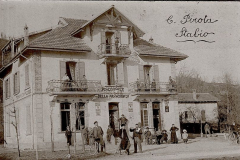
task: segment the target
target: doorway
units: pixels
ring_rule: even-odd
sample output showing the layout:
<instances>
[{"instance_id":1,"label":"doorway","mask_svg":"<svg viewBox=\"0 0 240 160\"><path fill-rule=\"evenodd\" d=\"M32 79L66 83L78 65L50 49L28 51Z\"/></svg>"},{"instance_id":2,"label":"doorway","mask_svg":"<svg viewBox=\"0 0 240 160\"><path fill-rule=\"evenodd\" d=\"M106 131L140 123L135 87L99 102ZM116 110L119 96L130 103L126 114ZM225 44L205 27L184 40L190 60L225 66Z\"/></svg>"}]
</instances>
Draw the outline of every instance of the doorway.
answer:
<instances>
[{"instance_id":1,"label":"doorway","mask_svg":"<svg viewBox=\"0 0 240 160\"><path fill-rule=\"evenodd\" d=\"M112 37L114 34L114 32L105 32L106 42L106 52L107 54L111 54L112 52Z\"/></svg>"},{"instance_id":2,"label":"doorway","mask_svg":"<svg viewBox=\"0 0 240 160\"><path fill-rule=\"evenodd\" d=\"M114 102L110 102L112 103L109 103L109 124L114 131L114 133L119 130L119 121L118 123L119 115L119 110L118 103Z\"/></svg>"},{"instance_id":3,"label":"doorway","mask_svg":"<svg viewBox=\"0 0 240 160\"><path fill-rule=\"evenodd\" d=\"M153 122L154 130L159 131L157 130L161 129L161 124L160 109L160 103L158 102L154 102L152 103L153 111Z\"/></svg>"}]
</instances>

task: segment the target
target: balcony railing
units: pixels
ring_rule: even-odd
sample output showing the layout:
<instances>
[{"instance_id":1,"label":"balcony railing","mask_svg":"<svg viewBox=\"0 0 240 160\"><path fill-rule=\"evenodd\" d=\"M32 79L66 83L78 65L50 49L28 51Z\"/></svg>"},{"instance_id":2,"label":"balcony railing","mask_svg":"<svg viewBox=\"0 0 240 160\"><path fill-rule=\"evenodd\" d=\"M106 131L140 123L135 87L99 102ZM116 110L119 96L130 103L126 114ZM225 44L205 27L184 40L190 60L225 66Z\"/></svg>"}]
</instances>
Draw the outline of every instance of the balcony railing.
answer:
<instances>
[{"instance_id":1,"label":"balcony railing","mask_svg":"<svg viewBox=\"0 0 240 160\"><path fill-rule=\"evenodd\" d=\"M48 86L47 91L48 93L52 93L69 92L83 92L87 93L94 92L100 92L102 89L101 81L99 80L82 80L72 81L56 80L52 80L48 82Z\"/></svg>"},{"instance_id":2,"label":"balcony railing","mask_svg":"<svg viewBox=\"0 0 240 160\"><path fill-rule=\"evenodd\" d=\"M129 56L131 53L131 51L128 44L118 44L120 45L112 44L100 44L98 47L98 55L103 56Z\"/></svg>"},{"instance_id":3,"label":"balcony railing","mask_svg":"<svg viewBox=\"0 0 240 160\"><path fill-rule=\"evenodd\" d=\"M131 93L142 94L150 93L155 94L162 94L160 93L167 94L173 94L177 92L177 86L175 84L171 84L167 82L158 82L154 81L149 83L142 81L137 81L130 83L130 89Z\"/></svg>"}]
</instances>

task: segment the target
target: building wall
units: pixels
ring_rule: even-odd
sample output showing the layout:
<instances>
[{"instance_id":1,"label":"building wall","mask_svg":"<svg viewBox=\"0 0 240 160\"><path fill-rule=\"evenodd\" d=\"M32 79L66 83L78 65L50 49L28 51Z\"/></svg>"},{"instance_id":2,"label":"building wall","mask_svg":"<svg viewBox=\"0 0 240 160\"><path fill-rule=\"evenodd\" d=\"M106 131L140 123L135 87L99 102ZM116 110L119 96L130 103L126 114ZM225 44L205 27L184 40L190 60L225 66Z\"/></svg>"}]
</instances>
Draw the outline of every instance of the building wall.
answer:
<instances>
[{"instance_id":1,"label":"building wall","mask_svg":"<svg viewBox=\"0 0 240 160\"><path fill-rule=\"evenodd\" d=\"M206 121L212 123L216 123L218 122L217 115L218 117L217 103L180 103L178 104L179 108L179 112L189 111L189 108L196 113L196 117L198 117L198 120L196 120L196 123L198 123L200 119L201 115L201 110L205 110L205 113ZM192 116L189 116L188 120L191 122L193 122L193 120Z\"/></svg>"}]
</instances>

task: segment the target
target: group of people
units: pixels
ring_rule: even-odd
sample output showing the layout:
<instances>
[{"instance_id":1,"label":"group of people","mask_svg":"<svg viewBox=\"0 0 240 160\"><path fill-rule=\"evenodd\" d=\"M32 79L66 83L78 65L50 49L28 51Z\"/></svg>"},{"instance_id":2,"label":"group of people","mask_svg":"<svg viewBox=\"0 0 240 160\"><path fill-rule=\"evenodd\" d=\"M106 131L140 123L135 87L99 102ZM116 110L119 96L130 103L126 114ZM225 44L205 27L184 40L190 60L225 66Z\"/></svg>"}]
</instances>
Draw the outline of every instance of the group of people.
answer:
<instances>
[{"instance_id":1,"label":"group of people","mask_svg":"<svg viewBox=\"0 0 240 160\"><path fill-rule=\"evenodd\" d=\"M128 122L127 118L123 115L118 120L121 127L119 130L115 130L109 125L106 134L107 132L106 138L108 143L111 143L111 137L114 136L115 140L115 145L117 145L116 152L118 152L119 150L120 155L122 150L125 150L126 154L130 154L129 150L131 146L130 139L132 139L134 143L134 154L135 152L136 154L138 150L141 154L142 152L142 148L143 136L145 136L145 140L147 144L151 144L152 139L152 135L147 126L146 131L144 134L142 128L138 125L140 124L135 124L135 128L131 127L128 131ZM101 146L101 153L105 147L105 142L103 138L104 133L101 127L99 126L97 121L94 122L94 127L92 128L84 128L82 131L83 140L85 145L92 145L95 143L99 144L97 145L97 150L99 153L99 146ZM168 141L168 135L166 130L161 131L156 131L155 133L157 141L157 144L162 144L165 140L166 144ZM171 135L171 142L174 143L178 143L177 137L176 135L176 131L178 131L178 128L174 126L174 123L170 129ZM65 133L67 140L68 145L71 145L71 141L72 131L71 132L69 125ZM185 143L187 143L187 134L185 129L183 138ZM132 132L132 136L130 136L129 132Z\"/></svg>"}]
</instances>

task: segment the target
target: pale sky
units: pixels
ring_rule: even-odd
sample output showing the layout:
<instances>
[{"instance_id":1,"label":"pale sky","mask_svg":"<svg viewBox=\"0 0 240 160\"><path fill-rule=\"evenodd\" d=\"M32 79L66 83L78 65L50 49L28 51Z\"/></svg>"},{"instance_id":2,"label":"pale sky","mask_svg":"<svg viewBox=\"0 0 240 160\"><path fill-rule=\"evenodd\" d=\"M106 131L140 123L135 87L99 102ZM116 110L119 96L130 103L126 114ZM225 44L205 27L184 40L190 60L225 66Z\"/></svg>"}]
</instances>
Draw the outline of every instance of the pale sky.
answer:
<instances>
[{"instance_id":1,"label":"pale sky","mask_svg":"<svg viewBox=\"0 0 240 160\"><path fill-rule=\"evenodd\" d=\"M23 28L26 23L31 31L35 31L57 25L59 17L63 17L81 19L90 19L113 5L121 12L146 33L143 38L147 40L152 36L155 43L167 47L185 54L189 56L187 59L177 63L177 70L183 66L187 67L189 70L194 69L206 80L211 82L213 78L217 80L226 72L230 73L235 80L240 82L240 3L236 2L95 2L72 2L68 1L62 2L39 2L12 2L0 1L0 32L4 32L9 36L16 36L23 35ZM203 19L201 23L189 23L181 24L180 22L184 16L190 14L190 18L203 18L206 16L216 23L204 23ZM196 29L199 28L199 33L215 33L209 34L205 37L176 37L175 34L181 35L180 31L185 27L189 33L193 35ZM185 40L199 40L216 41L212 43L200 42L176 42ZM172 14L174 23L170 24L166 21Z\"/></svg>"}]
</instances>

